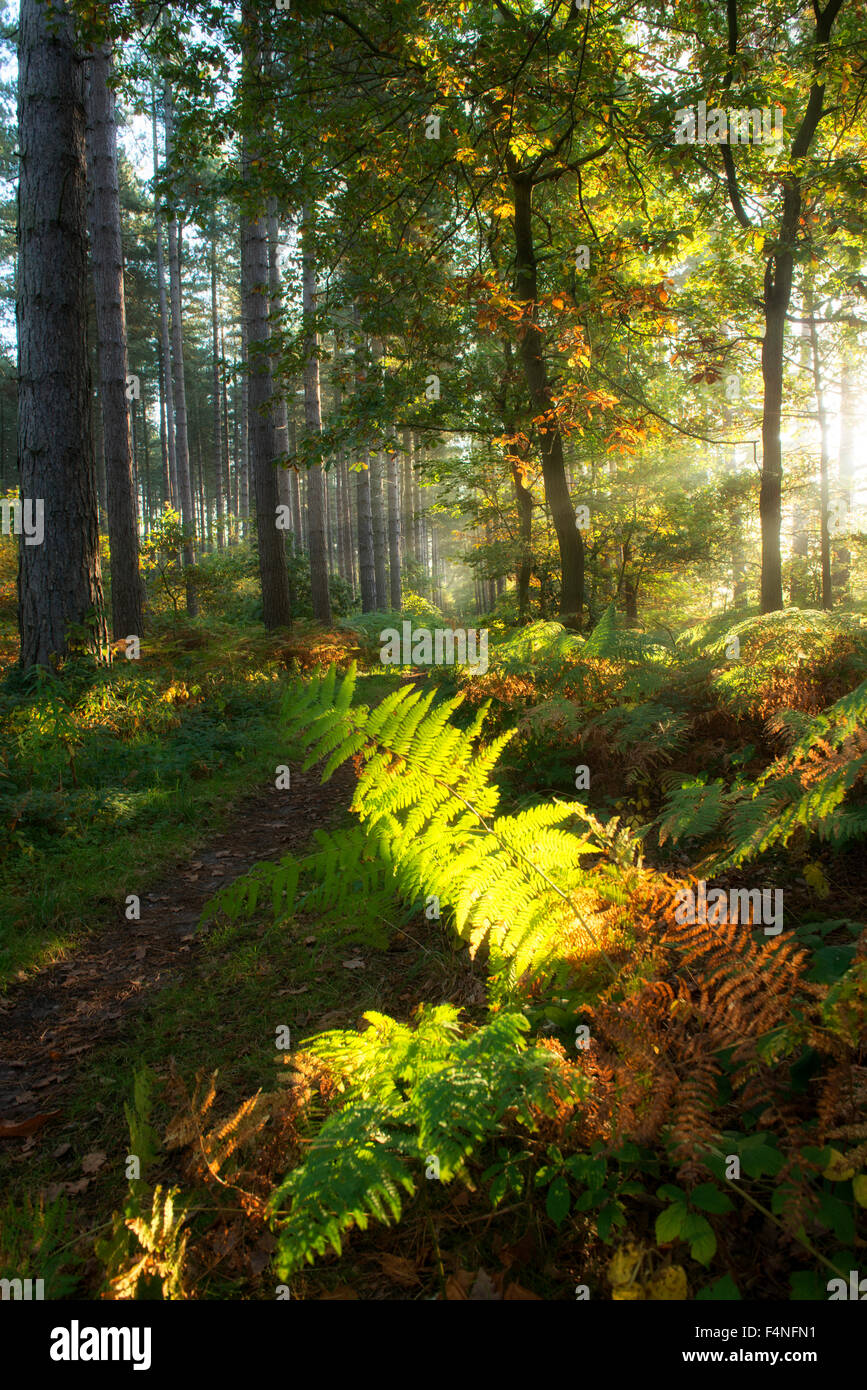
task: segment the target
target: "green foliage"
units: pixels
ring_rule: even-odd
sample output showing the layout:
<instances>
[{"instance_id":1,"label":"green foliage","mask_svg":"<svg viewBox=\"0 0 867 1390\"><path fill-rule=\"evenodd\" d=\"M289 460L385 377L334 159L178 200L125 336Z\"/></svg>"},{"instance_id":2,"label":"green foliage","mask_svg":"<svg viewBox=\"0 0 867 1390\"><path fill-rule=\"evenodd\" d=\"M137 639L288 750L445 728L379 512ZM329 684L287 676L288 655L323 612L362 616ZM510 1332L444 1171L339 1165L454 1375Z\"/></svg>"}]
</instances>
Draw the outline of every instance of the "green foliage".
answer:
<instances>
[{"instance_id":1,"label":"green foliage","mask_svg":"<svg viewBox=\"0 0 867 1390\"><path fill-rule=\"evenodd\" d=\"M363 1015L370 1026L362 1033L332 1032L316 1037L310 1047L328 1064L342 1086L341 1105L321 1127L302 1166L290 1173L274 1194L272 1204L279 1217L288 1198L290 1205L279 1226L277 1269L283 1279L329 1247L340 1253L344 1234L354 1226L366 1229L370 1215L381 1222L400 1219L403 1193L414 1195L427 1170L445 1183L465 1177L467 1162L503 1125L508 1111L511 1123L533 1131L541 1114L549 1114L570 1091L555 1055L526 1045L527 1020L520 1014L504 1012L467 1036L452 1005L423 1008L414 1029L372 1011Z\"/></svg>"},{"instance_id":2,"label":"green foliage","mask_svg":"<svg viewBox=\"0 0 867 1390\"><path fill-rule=\"evenodd\" d=\"M44 1297L49 1300L61 1300L71 1297L80 1283L76 1269L78 1261L72 1251L71 1227L72 1222L65 1194L48 1203L42 1193L34 1198L27 1193L22 1200L9 1197L0 1209L0 1278L44 1280Z\"/></svg>"},{"instance_id":3,"label":"green foliage","mask_svg":"<svg viewBox=\"0 0 867 1390\"><path fill-rule=\"evenodd\" d=\"M114 1215L111 1232L97 1242L96 1253L105 1268L108 1294L117 1299L176 1299L184 1297L183 1270L188 1234L184 1229L189 1203L180 1199L177 1186L166 1190L158 1184L152 1191L145 1174L159 1152L160 1142L151 1120L155 1078L145 1066L135 1073L132 1105L124 1106L130 1134L130 1155L139 1158L141 1172L139 1177L130 1179L123 1211Z\"/></svg>"},{"instance_id":4,"label":"green foliage","mask_svg":"<svg viewBox=\"0 0 867 1390\"><path fill-rule=\"evenodd\" d=\"M490 776L510 733L483 744L479 740L488 705L483 705L465 730L448 722L463 701L461 695L435 705L436 693L401 686L373 710L350 707L355 681L354 668L338 689L333 668L324 680L290 690L284 708L292 737L307 750L306 768L324 759L323 781L351 756L363 759L352 808L388 859L397 889L407 902L431 893L452 910L456 929L476 952L485 942L506 993L525 971L541 972L568 938L599 947L584 918L579 898L589 885L602 900L623 901L623 856L616 866L605 857L614 842L600 823L578 801L541 805L511 816L496 816L499 794Z\"/></svg>"},{"instance_id":5,"label":"green foliage","mask_svg":"<svg viewBox=\"0 0 867 1390\"><path fill-rule=\"evenodd\" d=\"M725 845L707 866L718 872L752 860L771 849L788 845L798 831L838 848L861 839L867 834L867 807L864 796L864 778L867 771L867 743L863 732L867 723L867 680L807 723L806 730L787 753L777 759L752 782L739 781L728 792L721 780L707 785L697 778L670 793L658 822L660 844L668 837L678 843L690 837L704 838L719 831Z\"/></svg>"},{"instance_id":6,"label":"green foliage","mask_svg":"<svg viewBox=\"0 0 867 1390\"><path fill-rule=\"evenodd\" d=\"M253 917L260 906L268 911L276 925L286 923L297 911L315 912L320 931L335 919L341 935L381 947L388 943L387 921L394 904L394 879L377 837L357 826L335 835L317 829L312 834L318 850L300 860L288 854L276 864L260 864L250 873L238 877L207 903L200 920L201 926L219 916L233 923Z\"/></svg>"}]
</instances>

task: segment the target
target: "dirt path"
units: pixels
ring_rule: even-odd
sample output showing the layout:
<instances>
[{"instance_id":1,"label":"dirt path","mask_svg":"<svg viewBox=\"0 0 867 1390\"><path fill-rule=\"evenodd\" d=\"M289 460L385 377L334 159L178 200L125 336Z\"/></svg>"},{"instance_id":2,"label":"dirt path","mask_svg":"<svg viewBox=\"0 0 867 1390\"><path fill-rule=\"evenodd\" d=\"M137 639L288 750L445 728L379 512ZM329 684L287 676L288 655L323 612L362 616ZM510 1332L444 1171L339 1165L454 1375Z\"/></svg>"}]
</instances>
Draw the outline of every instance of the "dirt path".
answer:
<instances>
[{"instance_id":1,"label":"dirt path","mask_svg":"<svg viewBox=\"0 0 867 1390\"><path fill-rule=\"evenodd\" d=\"M64 1104L76 1084L81 1062L92 1050L116 1041L153 992L175 984L191 967L200 948L194 932L204 904L219 889L260 862L304 849L313 829L333 823L350 801L354 779L351 766L345 766L323 787L316 768L304 774L293 766L291 794L271 786L241 803L231 824L188 861L179 862L175 871L141 895L141 920L126 921L119 906L117 924L104 928L66 958L14 988L0 1004L0 1139L24 1153L64 1118Z\"/></svg>"}]
</instances>

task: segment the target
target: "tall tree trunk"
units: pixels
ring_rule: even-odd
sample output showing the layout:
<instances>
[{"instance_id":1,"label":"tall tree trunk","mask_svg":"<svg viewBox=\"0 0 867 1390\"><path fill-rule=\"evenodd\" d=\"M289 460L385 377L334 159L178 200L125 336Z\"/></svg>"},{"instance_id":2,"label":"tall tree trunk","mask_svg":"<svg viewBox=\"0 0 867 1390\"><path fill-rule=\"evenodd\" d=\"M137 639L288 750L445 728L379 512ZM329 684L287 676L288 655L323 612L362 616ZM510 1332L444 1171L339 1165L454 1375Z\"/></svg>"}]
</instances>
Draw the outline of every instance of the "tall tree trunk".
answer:
<instances>
[{"instance_id":1,"label":"tall tree trunk","mask_svg":"<svg viewBox=\"0 0 867 1390\"><path fill-rule=\"evenodd\" d=\"M369 458L370 491L376 595L376 603L379 610L385 611L389 608L387 563L387 532L383 491L383 455L377 450L370 453Z\"/></svg>"},{"instance_id":2,"label":"tall tree trunk","mask_svg":"<svg viewBox=\"0 0 867 1390\"><path fill-rule=\"evenodd\" d=\"M761 358L764 393L762 429L762 471L759 506L762 536L761 610L764 614L783 608L780 537L782 509L782 452L780 439L784 372L784 346L786 319L791 299L795 253L799 241L802 209L802 168L824 111L825 84L823 75L831 32L844 0L828 0L824 8L814 5L815 26L813 38L813 79L804 114L794 138L782 183L781 215L778 235L769 238L772 249L765 266L763 299L765 327ZM730 7L730 41L732 17L735 21L734 33L736 41L736 7ZM749 225L741 208L740 220Z\"/></svg>"},{"instance_id":3,"label":"tall tree trunk","mask_svg":"<svg viewBox=\"0 0 867 1390\"><path fill-rule=\"evenodd\" d=\"M166 443L168 455L168 475L169 483L167 499L173 509L179 508L179 497L175 439L174 396L172 378L170 336L162 222L158 195L155 194L154 207L160 330L159 338L162 393L164 401L166 425ZM152 87L152 127L154 179L158 178L159 164L156 91Z\"/></svg>"},{"instance_id":4,"label":"tall tree trunk","mask_svg":"<svg viewBox=\"0 0 867 1390\"><path fill-rule=\"evenodd\" d=\"M142 408L142 436L144 460L144 490L145 502L143 512L143 527L145 540L147 539L150 528L152 513L151 484L150 466L149 427L146 408Z\"/></svg>"},{"instance_id":5,"label":"tall tree trunk","mask_svg":"<svg viewBox=\"0 0 867 1390\"><path fill-rule=\"evenodd\" d=\"M216 514L217 544L218 549L224 548L226 542L225 533L223 491L223 461L220 372L220 348L216 246L217 236L215 225L212 233L210 250L212 342L212 403L213 425L213 466Z\"/></svg>"},{"instance_id":6,"label":"tall tree trunk","mask_svg":"<svg viewBox=\"0 0 867 1390\"><path fill-rule=\"evenodd\" d=\"M322 429L319 360L319 336L315 321L317 302L314 243L313 206L309 202L303 209L302 243L303 311L306 325L304 382L305 402L305 439L321 436ZM332 621L328 581L328 552L327 548L325 483L322 463L312 463L307 469L307 485L308 547L311 577L311 597L314 619L327 624Z\"/></svg>"},{"instance_id":7,"label":"tall tree trunk","mask_svg":"<svg viewBox=\"0 0 867 1390\"><path fill-rule=\"evenodd\" d=\"M158 387L160 447L163 483L164 505L170 507L172 494L167 432L165 388L162 347L158 338L157 342L158 360Z\"/></svg>"},{"instance_id":8,"label":"tall tree trunk","mask_svg":"<svg viewBox=\"0 0 867 1390\"><path fill-rule=\"evenodd\" d=\"M279 229L275 198L270 198L268 205L269 279L272 328L272 337L277 341L283 318L282 280L278 256L278 245ZM275 409L276 448L278 456L285 456L288 452L288 412L283 381L280 377ZM277 481L279 504L289 506L291 515L292 502L288 468L284 466L277 469ZM272 355L272 379L278 383L278 359Z\"/></svg>"},{"instance_id":9,"label":"tall tree trunk","mask_svg":"<svg viewBox=\"0 0 867 1390\"><path fill-rule=\"evenodd\" d=\"M86 337L87 305L87 260L84 68L67 9L31 0L21 0L18 25L18 143L19 149L17 319L19 392L18 451L22 505L18 581L21 666L46 665L69 652L71 625L78 625L88 650L100 654L107 640L99 556L97 493L91 417L90 373ZM25 527L29 517L37 523L41 506L45 530L40 542L29 545Z\"/></svg>"},{"instance_id":10,"label":"tall tree trunk","mask_svg":"<svg viewBox=\"0 0 867 1390\"><path fill-rule=\"evenodd\" d=\"M820 434L820 554L821 576L821 604L823 609L830 610L833 605L829 518L830 493L829 489L830 453L829 422L824 393L815 316L815 303L812 287L807 290L806 308L809 319L813 377Z\"/></svg>"},{"instance_id":11,"label":"tall tree trunk","mask_svg":"<svg viewBox=\"0 0 867 1390\"><path fill-rule=\"evenodd\" d=\"M220 326L220 358L222 365L221 381L222 399L222 417L223 425L222 432L223 454L221 466L222 486L225 490L226 544L230 544L232 539L231 530L231 476L229 432L228 389L224 331Z\"/></svg>"},{"instance_id":12,"label":"tall tree trunk","mask_svg":"<svg viewBox=\"0 0 867 1390\"><path fill-rule=\"evenodd\" d=\"M401 531L403 558L404 564L415 559L413 513L414 509L413 492L413 437L411 429L405 427L402 432L403 455L402 478L402 524Z\"/></svg>"},{"instance_id":13,"label":"tall tree trunk","mask_svg":"<svg viewBox=\"0 0 867 1390\"><path fill-rule=\"evenodd\" d=\"M507 337L504 341L505 380L503 385L502 404L504 423L504 433L514 441L510 447L510 469L518 516L519 558L516 574L520 626L527 622L529 603L529 587L532 569L532 516L533 500L531 490L526 487L525 481L529 463L528 456L528 438L508 404L509 384L514 372L513 351L511 342Z\"/></svg>"},{"instance_id":14,"label":"tall tree trunk","mask_svg":"<svg viewBox=\"0 0 867 1390\"><path fill-rule=\"evenodd\" d=\"M255 495L259 564L263 601L263 618L267 630L290 625L291 616L285 546L282 532L276 526L278 499L275 464L276 446L273 407L273 388L269 352L268 298L269 286L269 262L266 218L261 216L254 220L246 218L242 221L242 288L248 347L249 437L250 469ZM243 157L245 179L249 180L251 173L251 157L245 142Z\"/></svg>"},{"instance_id":15,"label":"tall tree trunk","mask_svg":"<svg viewBox=\"0 0 867 1390\"><path fill-rule=\"evenodd\" d=\"M238 481L238 515L240 524L239 529L243 536L247 538L250 509L250 406L248 338L246 316L242 320L242 342L241 346L242 372L240 396L240 427L239 454L235 464Z\"/></svg>"},{"instance_id":16,"label":"tall tree trunk","mask_svg":"<svg viewBox=\"0 0 867 1390\"><path fill-rule=\"evenodd\" d=\"M181 232L176 212L173 210L168 229L169 273L171 309L173 388L175 419L175 445L181 518L187 537L183 550L183 564L186 569L195 564L195 526L189 446L183 347L182 296L180 261L180 244ZM171 170L173 148L173 106L171 90L167 84L164 93L164 108L166 132L166 165ZM186 584L186 605L188 616L195 617L199 609L193 582L188 578Z\"/></svg>"},{"instance_id":17,"label":"tall tree trunk","mask_svg":"<svg viewBox=\"0 0 867 1390\"><path fill-rule=\"evenodd\" d=\"M303 511L301 499L300 476L298 468L294 466L288 470L288 475L291 511L293 522L294 550L299 553L304 550L303 521ZM288 452L294 461L297 453L297 432L295 420L295 386L293 381L290 385L290 396L287 411L288 441Z\"/></svg>"},{"instance_id":18,"label":"tall tree trunk","mask_svg":"<svg viewBox=\"0 0 867 1390\"><path fill-rule=\"evenodd\" d=\"M127 387L128 365L117 153L117 126L114 94L109 85L113 64L109 45L92 50L87 65L86 92L87 111L88 211L95 298L99 364L99 385L106 469L107 511L111 572L112 629L115 640L133 634L141 637L143 626L135 470Z\"/></svg>"},{"instance_id":19,"label":"tall tree trunk","mask_svg":"<svg viewBox=\"0 0 867 1390\"><path fill-rule=\"evenodd\" d=\"M356 503L359 567L359 579L362 607L362 612L376 611L377 607L370 488L370 473L368 468L360 468L356 474Z\"/></svg>"},{"instance_id":20,"label":"tall tree trunk","mask_svg":"<svg viewBox=\"0 0 867 1390\"><path fill-rule=\"evenodd\" d=\"M344 453L341 463L343 483L344 515L344 543L345 551L344 558L345 574L351 585L354 597L357 592L358 584L355 559L357 551L353 526L353 510L351 498L351 479L348 460Z\"/></svg>"},{"instance_id":21,"label":"tall tree trunk","mask_svg":"<svg viewBox=\"0 0 867 1390\"><path fill-rule=\"evenodd\" d=\"M343 579L351 582L351 571L347 570L346 559L347 551L345 530L346 526L344 476L344 450L339 447L336 451L335 466L335 499L337 552L338 572ZM333 405L335 422L339 419L342 406L342 391L338 372L339 366L335 356L333 378Z\"/></svg>"},{"instance_id":22,"label":"tall tree trunk","mask_svg":"<svg viewBox=\"0 0 867 1390\"><path fill-rule=\"evenodd\" d=\"M520 341L520 353L534 415L548 416L548 424L539 427L541 458L546 497L557 537L560 557L561 581L560 616L566 626L578 626L581 619L584 583L584 545L570 497L564 463L562 436L558 425L551 415L552 404L547 366L544 355L542 333L538 323L538 284L532 220L532 201L533 185L530 177L512 172L516 258L515 286L517 298L525 307L524 331Z\"/></svg>"},{"instance_id":23,"label":"tall tree trunk","mask_svg":"<svg viewBox=\"0 0 867 1390\"><path fill-rule=\"evenodd\" d=\"M850 534L852 525L849 513L851 505L855 465L857 429L856 409L857 391L850 355L851 350L848 340L843 340L840 385L840 420L838 454L838 484L839 521L834 528L835 535L840 534L841 538L834 546L835 571L832 577L834 582L844 594L849 594L851 554L846 538Z\"/></svg>"},{"instance_id":24,"label":"tall tree trunk","mask_svg":"<svg viewBox=\"0 0 867 1390\"><path fill-rule=\"evenodd\" d=\"M400 503L400 455L396 449L387 458L388 525L390 606L393 612L400 612L402 603L401 580L401 526Z\"/></svg>"},{"instance_id":25,"label":"tall tree trunk","mask_svg":"<svg viewBox=\"0 0 867 1390\"><path fill-rule=\"evenodd\" d=\"M414 439L413 490L413 550L415 559L420 568L422 580L426 572L426 564L424 552L424 520L422 510L420 478L421 457L422 451L418 435Z\"/></svg>"}]
</instances>

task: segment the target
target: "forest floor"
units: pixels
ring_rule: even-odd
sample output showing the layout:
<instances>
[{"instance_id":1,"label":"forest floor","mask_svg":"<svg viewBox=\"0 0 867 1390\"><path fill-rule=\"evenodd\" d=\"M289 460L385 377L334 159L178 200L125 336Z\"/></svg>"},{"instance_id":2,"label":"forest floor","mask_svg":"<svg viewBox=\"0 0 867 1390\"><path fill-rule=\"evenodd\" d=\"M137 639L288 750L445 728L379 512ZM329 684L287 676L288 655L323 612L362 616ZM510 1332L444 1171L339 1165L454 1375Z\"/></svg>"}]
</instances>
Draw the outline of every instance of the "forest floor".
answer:
<instances>
[{"instance_id":1,"label":"forest floor","mask_svg":"<svg viewBox=\"0 0 867 1390\"><path fill-rule=\"evenodd\" d=\"M291 1295L275 1273L272 1199L304 1164L336 1091L319 1084L309 1040L335 1028L363 1034L371 1011L414 1028L430 1006L451 1005L471 1035L496 1017L484 964L444 922L427 920L420 903L358 896L356 885L321 913L298 899L290 915L266 898L244 912L203 913L219 891L260 864L314 852L316 831L339 832L352 824L353 768L348 762L327 782L299 767L282 700L287 670L306 677L305 644L335 645L327 633L283 643L217 621L161 632L140 666L68 674L66 686L0 690L0 714L9 711L0 811L9 827L0 869L0 1277L44 1278L46 1299L152 1297L266 1301ZM557 1146L550 1131L498 1130L457 1182L422 1182L382 1219L357 1223L337 1256L321 1238L315 1264L292 1273L292 1299L573 1300L578 1286L614 1293L612 1242L600 1202L615 1210L622 1182L629 1239L648 1251L655 1277L674 1270L700 1298L821 1297L828 1270L853 1267L862 1195L830 1163L813 1116L818 1107L832 1138L858 1140L841 1087L822 1102L818 1073L804 1089L798 1018L822 991L847 989L858 1011L864 882L862 842L831 849L826 836L775 848L754 873L786 890L786 927L806 951L804 992L792 995L793 1033L789 1074L777 1063L767 1071L774 1092L741 1114L723 1090L715 1123L734 1143L760 1145L751 1159L765 1206L735 1208L723 1188L699 1187L720 1239L716 1269L658 1227L679 1169L664 1147L593 1139L613 1175L594 1206L576 1200L567 1220L538 1177ZM498 772L503 805L516 810L570 790L576 763L593 762L595 813L637 827L664 815L669 837L646 845L649 871L688 880L722 833L695 820L693 801L717 787L739 798L780 756L768 733L780 708L801 723L852 688L867 666L867 642L833 618L795 615L795 622L752 619L757 658L732 673L690 656L612 658L575 653L494 672L468 689L465 722L478 702L490 700L489 732L517 728ZM773 1184L785 1155L760 1115L779 1092L804 1123L796 1138L817 1204L809 1235L824 1242L814 1271L778 1219L794 1199ZM184 1248L164 1289L128 1281L139 1252L127 1247L158 1220L160 1194L171 1194ZM857 749L826 723L792 796L810 787L810 829L838 813L825 784ZM539 1043L565 1048L583 1000L599 993L593 975L546 1002ZM638 1059L651 1094L668 1018L649 1058L647 1029L624 1035L623 1075L630 1077ZM386 673L375 663L359 674L356 700L372 707L416 672ZM766 967L745 935L734 963L747 981ZM845 1014L828 1068L831 1087L852 1047ZM735 871L705 875L727 889L744 882ZM277 789L274 768L291 767L291 789ZM140 898L139 919L124 916L130 893ZM854 1109L865 1072L859 1060L852 1092ZM649 915L652 943L669 927ZM788 655L815 652L806 671ZM446 674L435 681L440 695L454 693ZM681 978L665 958L660 979Z\"/></svg>"},{"instance_id":2,"label":"forest floor","mask_svg":"<svg viewBox=\"0 0 867 1390\"><path fill-rule=\"evenodd\" d=\"M470 1016L485 1003L484 976L436 923L418 916L395 932L386 952L312 935L317 923L299 913L287 932L255 923L236 929L198 926L203 908L216 891L261 862L304 851L314 829L332 828L345 820L355 777L347 765L323 786L315 769L306 773L291 765L291 795L271 785L241 801L227 826L140 895L141 918L105 926L0 996L0 1185L21 1207L21 1245L38 1233L41 1207L63 1211L64 1225L42 1231L55 1296L98 1297L106 1274L93 1253L94 1238L109 1229L110 1213L122 1209L126 1188L127 1116L136 1071L145 1067L170 1090L172 1078L219 1073L220 1109L233 1109L260 1086L278 1025L287 1021L294 1036L358 1025L365 1010L374 1008L408 1020L416 1000L459 1003ZM512 1279L503 1282L514 1256L490 1276L453 1258L447 1271L426 1229L377 1230L359 1246L359 1264L324 1265L304 1281L306 1297L413 1297L430 1283L450 1298L534 1297ZM274 1288L263 1279L271 1237L223 1210L209 1214L196 1251L204 1296L274 1298ZM466 1192L450 1224L461 1227ZM178 1179L169 1157L165 1181Z\"/></svg>"}]
</instances>

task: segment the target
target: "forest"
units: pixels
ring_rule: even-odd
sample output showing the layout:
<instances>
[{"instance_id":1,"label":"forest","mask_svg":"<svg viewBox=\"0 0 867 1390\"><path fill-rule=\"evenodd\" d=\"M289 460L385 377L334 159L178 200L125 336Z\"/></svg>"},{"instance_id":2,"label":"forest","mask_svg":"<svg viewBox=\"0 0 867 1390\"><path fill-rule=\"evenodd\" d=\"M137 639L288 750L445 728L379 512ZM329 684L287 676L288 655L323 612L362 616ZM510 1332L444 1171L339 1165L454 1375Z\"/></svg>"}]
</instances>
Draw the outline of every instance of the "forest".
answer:
<instances>
[{"instance_id":1,"label":"forest","mask_svg":"<svg viewBox=\"0 0 867 1390\"><path fill-rule=\"evenodd\" d=\"M862 0L19 0L0 17L0 1302L110 1303L530 1301L678 1303L687 1325L761 1321L735 1303L810 1303L775 1320L814 1325L818 1303L867 1300L867 876L867 3ZM799 1360L761 1322L764 1354ZM634 1316L608 1308L607 1336ZM63 1333L51 1359L76 1359Z\"/></svg>"}]
</instances>

